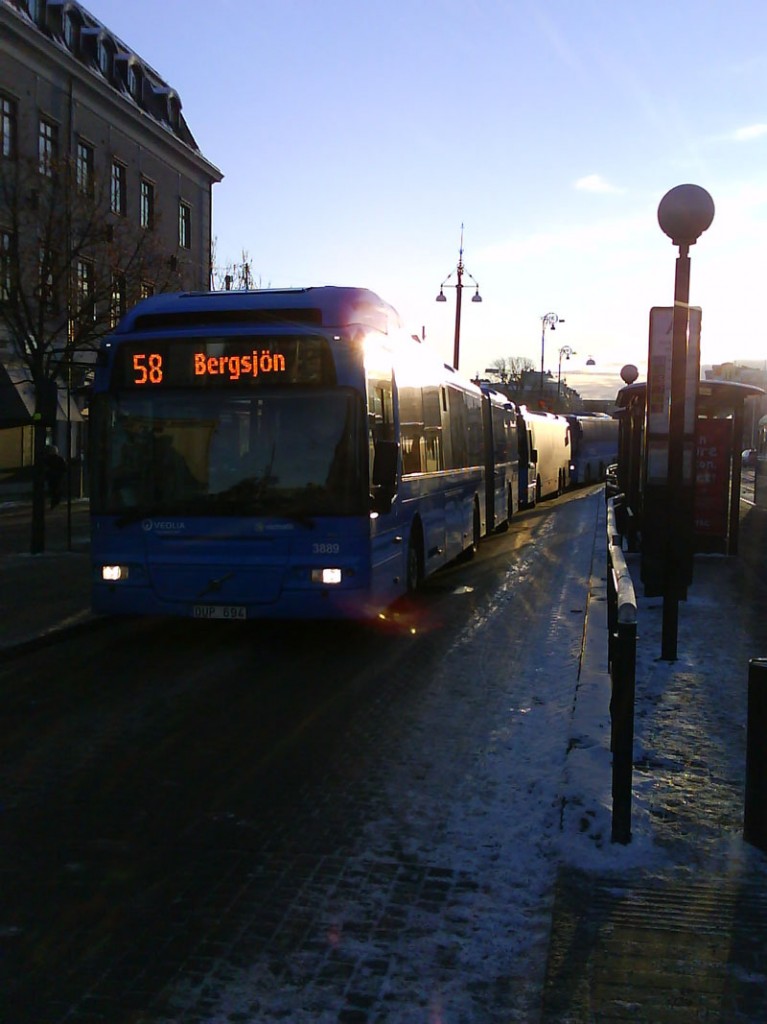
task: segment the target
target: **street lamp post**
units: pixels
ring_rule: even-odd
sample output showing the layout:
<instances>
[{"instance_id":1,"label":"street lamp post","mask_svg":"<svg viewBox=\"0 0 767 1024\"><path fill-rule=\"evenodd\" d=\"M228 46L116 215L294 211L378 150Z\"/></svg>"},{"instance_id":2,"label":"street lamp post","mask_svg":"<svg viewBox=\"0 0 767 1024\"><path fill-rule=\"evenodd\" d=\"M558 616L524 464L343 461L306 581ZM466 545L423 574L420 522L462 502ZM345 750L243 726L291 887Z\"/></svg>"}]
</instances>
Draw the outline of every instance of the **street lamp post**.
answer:
<instances>
[{"instance_id":1,"label":"street lamp post","mask_svg":"<svg viewBox=\"0 0 767 1024\"><path fill-rule=\"evenodd\" d=\"M561 367L563 356L569 361L572 356L577 354L570 346L564 345L559 350L558 373L558 378L557 397L560 398L561 392Z\"/></svg>"},{"instance_id":2,"label":"street lamp post","mask_svg":"<svg viewBox=\"0 0 767 1024\"><path fill-rule=\"evenodd\" d=\"M453 358L453 366L457 371L459 364L462 292L464 287L472 287L463 283L463 276L469 277L476 291L472 298L471 302L482 302L477 281L466 270L463 263L463 233L464 227L462 223L461 228L461 238L458 263L455 271L450 273L440 286L440 292L436 298L437 302L447 302L444 292L444 287L456 287L456 309ZM450 279L455 272L457 280L455 284L449 284Z\"/></svg>"},{"instance_id":3,"label":"street lamp post","mask_svg":"<svg viewBox=\"0 0 767 1024\"><path fill-rule=\"evenodd\" d=\"M541 339L541 357L540 380L540 391L542 396L544 391L544 380L545 340L545 332L547 327L554 331L557 323L565 323L564 319L559 317L555 312L550 312L541 317L542 324Z\"/></svg>"},{"instance_id":4,"label":"street lamp post","mask_svg":"<svg viewBox=\"0 0 767 1024\"><path fill-rule=\"evenodd\" d=\"M693 409L686 412L685 401L689 375L688 345L690 262L689 248L712 223L714 215L714 203L708 192L699 186L688 184L671 189L662 199L658 208L658 224L679 249L675 273L668 439L668 511L664 566L662 645L662 660L675 660L677 655L678 603L691 576L693 520L694 456L694 423L699 367L694 368L690 385ZM686 430L686 419L691 422L691 429ZM686 432L690 437L685 451Z\"/></svg>"}]
</instances>

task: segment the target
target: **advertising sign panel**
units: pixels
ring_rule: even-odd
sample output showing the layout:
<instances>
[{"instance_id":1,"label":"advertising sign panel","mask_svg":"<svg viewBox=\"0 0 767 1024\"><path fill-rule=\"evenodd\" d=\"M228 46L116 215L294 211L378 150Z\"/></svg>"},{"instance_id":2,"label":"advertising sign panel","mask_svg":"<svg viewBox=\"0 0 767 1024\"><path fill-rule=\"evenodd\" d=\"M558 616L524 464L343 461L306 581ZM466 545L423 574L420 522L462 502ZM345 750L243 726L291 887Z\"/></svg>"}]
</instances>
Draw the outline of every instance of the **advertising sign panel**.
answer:
<instances>
[{"instance_id":1,"label":"advertising sign panel","mask_svg":"<svg viewBox=\"0 0 767 1024\"><path fill-rule=\"evenodd\" d=\"M732 419L699 419L696 443L696 482L694 498L694 528L696 536L722 539L722 551L726 543L728 524L729 484Z\"/></svg>"}]
</instances>

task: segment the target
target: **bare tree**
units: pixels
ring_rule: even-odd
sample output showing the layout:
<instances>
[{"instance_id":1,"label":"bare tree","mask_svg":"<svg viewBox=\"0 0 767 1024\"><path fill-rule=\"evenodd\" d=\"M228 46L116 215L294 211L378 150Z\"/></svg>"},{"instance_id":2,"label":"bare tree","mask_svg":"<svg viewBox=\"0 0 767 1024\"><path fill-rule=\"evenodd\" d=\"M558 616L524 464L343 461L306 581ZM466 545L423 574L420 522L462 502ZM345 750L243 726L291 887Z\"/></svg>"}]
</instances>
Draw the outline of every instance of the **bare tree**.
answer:
<instances>
[{"instance_id":1,"label":"bare tree","mask_svg":"<svg viewBox=\"0 0 767 1024\"><path fill-rule=\"evenodd\" d=\"M109 181L98 181L87 162L64 160L35 161L22 159L0 161L0 225L3 231L0 278L0 329L8 338L17 361L24 368L35 390L33 495L31 552L45 550L45 456L46 430L55 425L58 382L71 378L72 368L91 361L99 340L114 325L130 303L147 293L182 287L183 270L176 257L161 253L155 223L142 227L116 211Z\"/></svg>"},{"instance_id":2,"label":"bare tree","mask_svg":"<svg viewBox=\"0 0 767 1024\"><path fill-rule=\"evenodd\" d=\"M534 365L531 359L521 356L512 356L495 359L485 371L496 375L501 383L515 389L520 386L525 372L533 369Z\"/></svg>"},{"instance_id":3,"label":"bare tree","mask_svg":"<svg viewBox=\"0 0 767 1024\"><path fill-rule=\"evenodd\" d=\"M505 383L508 378L508 371L507 360L504 358L498 358L492 362L485 372L491 373L497 376L501 383Z\"/></svg>"},{"instance_id":4,"label":"bare tree","mask_svg":"<svg viewBox=\"0 0 767 1024\"><path fill-rule=\"evenodd\" d=\"M520 387L524 373L534 369L535 365L530 358L522 356L511 356L507 359L508 379L509 383L516 387Z\"/></svg>"},{"instance_id":5,"label":"bare tree","mask_svg":"<svg viewBox=\"0 0 767 1024\"><path fill-rule=\"evenodd\" d=\"M264 287L261 276L254 273L252 258L246 249L242 249L239 261L229 261L218 267L215 255L218 240L214 239L211 278L211 290L248 290Z\"/></svg>"}]
</instances>

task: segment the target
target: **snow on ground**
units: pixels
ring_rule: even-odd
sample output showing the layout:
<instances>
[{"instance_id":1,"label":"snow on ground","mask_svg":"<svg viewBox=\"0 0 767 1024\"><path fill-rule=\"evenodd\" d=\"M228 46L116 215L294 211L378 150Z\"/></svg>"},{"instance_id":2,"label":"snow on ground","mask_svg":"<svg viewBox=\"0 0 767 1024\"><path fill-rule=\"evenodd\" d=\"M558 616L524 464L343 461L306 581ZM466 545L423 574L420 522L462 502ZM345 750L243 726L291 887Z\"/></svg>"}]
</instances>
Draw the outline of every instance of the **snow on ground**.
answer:
<instances>
[{"instance_id":1,"label":"snow on ground","mask_svg":"<svg viewBox=\"0 0 767 1024\"><path fill-rule=\"evenodd\" d=\"M560 843L562 858L580 868L601 872L697 870L728 874L763 868L763 857L742 840L745 777L748 659L767 655L767 631L757 602L749 602L737 560L716 556L696 556L693 584L685 601L680 603L677 661L661 661L663 599L642 597L639 555L627 558L637 592L638 622L632 806L632 843L626 847L609 842L612 807L611 787L610 722L605 700L609 700L606 678L594 675L579 694L575 720L586 734L585 750L576 749L570 762L576 764L569 792L580 813L570 815Z\"/></svg>"},{"instance_id":2,"label":"snow on ground","mask_svg":"<svg viewBox=\"0 0 767 1024\"><path fill-rule=\"evenodd\" d=\"M600 518L594 544L584 526L575 563L552 596L553 615L527 643L515 642L507 626L530 565L521 558L484 616L473 619L445 653L440 669L445 686L431 688L401 724L401 741L362 836L346 859L345 873L355 884L318 892L310 882L294 896L295 914L311 909L316 947L286 950L290 981L263 957L242 971L221 971L209 979L218 993L207 1013L177 1018L205 1022L290 1020L292 1024L356 1021L443 1024L535 1022L545 973L555 879L561 864L604 875L701 869L742 873L764 863L741 839L748 657L767 654L752 648L754 620L723 603L737 588L736 569L722 559L696 560L696 583L680 609L679 658L673 663L659 661L662 601L639 597L632 843L611 844L611 770L605 610ZM577 615L590 575L592 548L596 556L583 661L579 678L583 616ZM328 945L349 965L342 982L327 978ZM632 575L638 581L639 565L630 556Z\"/></svg>"}]
</instances>

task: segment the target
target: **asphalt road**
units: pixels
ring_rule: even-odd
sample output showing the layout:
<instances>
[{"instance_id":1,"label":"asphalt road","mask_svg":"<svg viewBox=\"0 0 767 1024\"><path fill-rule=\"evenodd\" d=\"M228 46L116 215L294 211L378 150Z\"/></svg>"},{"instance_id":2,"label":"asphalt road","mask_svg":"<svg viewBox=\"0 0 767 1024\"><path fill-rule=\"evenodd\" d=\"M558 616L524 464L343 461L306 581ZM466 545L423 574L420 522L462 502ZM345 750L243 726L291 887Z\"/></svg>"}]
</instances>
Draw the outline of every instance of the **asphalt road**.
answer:
<instances>
[{"instance_id":1,"label":"asphalt road","mask_svg":"<svg viewBox=\"0 0 767 1024\"><path fill-rule=\"evenodd\" d=\"M139 620L113 621L1 665L0 771L3 798L0 845L2 972L6 1024L242 1020L299 1020L296 1009L309 991L316 1004L306 1020L407 1020L408 981L387 958L386 927L395 935L417 890L360 887L360 917L372 899L384 903L377 963L332 961L326 955L320 904L343 883L373 824L391 815L390 780L401 779L396 812L438 828L446 815L461 814L457 792L508 702L546 699L535 678L543 656L557 659L549 697L572 704L594 538L594 502L603 500L592 491L565 496L517 517L508 532L486 540L475 559L443 571L375 628L345 624L289 623L269 624ZM434 912L449 932L457 926L440 917L439 900L456 887L480 887L483 881L436 865L415 871L413 850L402 850L395 827L388 850L376 849L379 864L420 888L431 878ZM245 966L270 975L253 981L249 1010L214 1016L235 970ZM471 996L483 1021L507 1020L509 994L488 981ZM283 970L287 955L307 968L292 1010L284 1001L292 983ZM296 911L295 893L314 893L305 903ZM349 995L350 975L363 980Z\"/></svg>"}]
</instances>

